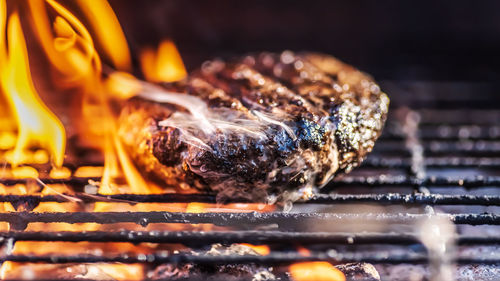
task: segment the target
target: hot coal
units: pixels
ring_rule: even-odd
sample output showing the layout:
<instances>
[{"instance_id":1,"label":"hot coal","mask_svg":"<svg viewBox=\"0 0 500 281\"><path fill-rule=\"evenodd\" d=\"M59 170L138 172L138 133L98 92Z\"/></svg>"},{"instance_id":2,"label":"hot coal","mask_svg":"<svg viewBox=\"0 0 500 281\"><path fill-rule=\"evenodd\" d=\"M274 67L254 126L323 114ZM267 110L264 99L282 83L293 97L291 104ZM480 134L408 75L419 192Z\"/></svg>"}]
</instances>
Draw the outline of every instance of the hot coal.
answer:
<instances>
[{"instance_id":1,"label":"hot coal","mask_svg":"<svg viewBox=\"0 0 500 281\"><path fill-rule=\"evenodd\" d=\"M140 97L129 100L122 111L120 119L120 135L138 166L145 172L170 185L216 191L220 199L237 197L251 200L267 198L268 194L292 200L311 193L312 188L325 186L336 174L350 171L359 164L372 149L381 131L386 118L389 100L369 76L330 56L310 53L296 54L286 51L280 54L262 53L227 61L217 60L206 62L183 81L163 85L163 92L145 91Z\"/></svg>"},{"instance_id":2,"label":"hot coal","mask_svg":"<svg viewBox=\"0 0 500 281\"><path fill-rule=\"evenodd\" d=\"M222 264L198 265L189 263L184 265L170 264L159 265L149 276L151 280L177 280L190 279L211 280L247 280L264 281L279 280L272 272L272 268L251 263L247 264ZM228 246L224 246L220 244L214 244L208 251L192 251L192 255L205 255L209 256L230 255L259 255L257 252L246 246L235 244Z\"/></svg>"},{"instance_id":3,"label":"hot coal","mask_svg":"<svg viewBox=\"0 0 500 281\"><path fill-rule=\"evenodd\" d=\"M148 275L150 279L155 280L251 280L255 281L274 280L292 280L287 271L287 267L283 266L275 268L252 263L246 264L205 264L201 265L197 264L188 263L186 264L168 264L160 265ZM377 271L373 265L366 263L349 263L335 266L344 273L347 281L380 281L380 277ZM237 244L226 246L219 244L214 244L210 249L205 251L197 250L190 251L192 255L198 255L217 256L224 255L260 255L249 247Z\"/></svg>"}]
</instances>

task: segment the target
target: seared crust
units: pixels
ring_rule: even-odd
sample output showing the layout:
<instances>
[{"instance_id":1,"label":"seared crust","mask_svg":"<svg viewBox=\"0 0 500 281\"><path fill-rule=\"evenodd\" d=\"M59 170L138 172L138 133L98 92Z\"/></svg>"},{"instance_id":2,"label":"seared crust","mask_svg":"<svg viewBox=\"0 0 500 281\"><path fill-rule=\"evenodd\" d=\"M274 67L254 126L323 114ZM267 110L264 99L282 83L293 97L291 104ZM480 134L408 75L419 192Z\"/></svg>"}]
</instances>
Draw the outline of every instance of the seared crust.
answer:
<instances>
[{"instance_id":1,"label":"seared crust","mask_svg":"<svg viewBox=\"0 0 500 281\"><path fill-rule=\"evenodd\" d=\"M340 172L348 172L359 164L372 149L383 127L386 117L389 100L369 76L330 56L310 53L296 54L286 51L280 54L262 53L226 62L219 60L207 62L184 81L164 85L166 89L198 97L204 106L194 111L189 101L183 106L159 103L139 98L129 100L120 117L120 134L139 167L170 185L214 190L223 198L245 197L252 200L261 199L270 194L281 195L300 190L300 196L309 193L312 187L321 187Z\"/></svg>"}]
</instances>

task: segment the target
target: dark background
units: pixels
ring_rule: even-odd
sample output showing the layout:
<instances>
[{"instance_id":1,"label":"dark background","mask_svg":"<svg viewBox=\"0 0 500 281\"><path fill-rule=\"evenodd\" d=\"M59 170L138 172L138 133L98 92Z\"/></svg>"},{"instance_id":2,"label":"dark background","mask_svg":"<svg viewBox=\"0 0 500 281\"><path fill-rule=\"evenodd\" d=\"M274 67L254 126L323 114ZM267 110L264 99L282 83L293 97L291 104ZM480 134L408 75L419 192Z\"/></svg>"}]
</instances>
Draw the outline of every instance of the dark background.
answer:
<instances>
[{"instance_id":1,"label":"dark background","mask_svg":"<svg viewBox=\"0 0 500 281\"><path fill-rule=\"evenodd\" d=\"M500 1L328 1L324 0L308 1L265 0L247 1L224 0L210 1L169 0L163 1L137 1L111 0L111 4L115 10L132 48L132 53L137 53L140 46L147 44L154 45L163 38L169 37L175 41L189 70L213 56L223 56L255 51L306 50L319 51L331 54L368 72L380 80L440 80L463 81L497 81L500 75Z\"/></svg>"}]
</instances>

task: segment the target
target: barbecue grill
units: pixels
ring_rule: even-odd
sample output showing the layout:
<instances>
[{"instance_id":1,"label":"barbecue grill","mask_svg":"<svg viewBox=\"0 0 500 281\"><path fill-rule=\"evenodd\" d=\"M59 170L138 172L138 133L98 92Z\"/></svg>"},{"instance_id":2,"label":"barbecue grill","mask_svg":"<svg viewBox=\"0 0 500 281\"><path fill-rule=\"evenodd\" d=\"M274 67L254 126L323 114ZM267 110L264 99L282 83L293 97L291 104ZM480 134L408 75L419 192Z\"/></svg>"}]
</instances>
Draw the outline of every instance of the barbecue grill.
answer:
<instances>
[{"instance_id":1,"label":"barbecue grill","mask_svg":"<svg viewBox=\"0 0 500 281\"><path fill-rule=\"evenodd\" d=\"M498 1L484 1L481 7L457 0L450 6L424 0L409 3L357 1L240 1L236 6L234 1L118 1L114 0L93 2L57 0L7 3L5 14L9 20L0 29L8 27L0 43L7 63L0 61L0 155L5 163L0 170L0 276L15 279L140 279L169 278L161 268L180 272L189 267L200 269L200 274L179 275L172 280L217 280L227 278L212 268L225 266L236 271L246 266L264 268L281 280L305 281L293 279L292 266L301 265L308 269L317 260L331 270L340 269L349 280L400 280L498 280L500 276L500 98L498 94L500 61L497 52L500 47ZM138 174L116 134L114 110L132 95L108 89L117 70L133 73L138 78L152 83L176 81L208 59L238 57L244 54L266 51L278 53L287 50L330 54L374 76L392 101L384 131L365 161L348 174L340 175L306 199L293 202L281 202L272 197L258 203L232 198L221 199L215 194L162 186L151 176ZM16 98L30 105L26 110L36 112L33 118L45 119L41 131L29 137L36 144L26 149L27 163L11 155L17 148L23 126L30 128L29 120L19 121L11 114L18 105L4 105L5 101ZM175 78L158 79L160 67L171 66ZM223 250L242 244L255 252ZM49 164L50 159L57 166L64 162L61 172ZM31 96L20 97L19 92L32 90ZM113 171L113 164L120 165L121 171ZM22 53L25 44L29 58ZM55 148L63 139L68 143ZM10 127L4 130L4 118ZM29 62L31 69L22 69Z\"/></svg>"},{"instance_id":2,"label":"barbecue grill","mask_svg":"<svg viewBox=\"0 0 500 281\"><path fill-rule=\"evenodd\" d=\"M389 278L400 265L428 269L450 261L429 256L430 250L414 225L437 218L451 222L457 229L449 238L457 244L450 262L458 264L453 271L459 279L467 275L467 270L480 269L479 278L486 278L500 274L500 257L497 252L500 241L500 202L498 169L500 165L500 128L497 123L500 112L489 107L500 101L485 85L470 83L458 87L452 83L418 82L407 83L387 81L381 84L393 97L391 112L385 131L367 160L350 174L338 178L309 199L296 202L282 211L234 213L207 212L199 213L169 212L98 212L38 213L30 211L41 202L78 202L82 204L98 202L143 203L175 203L190 202L217 203L213 194L165 194L143 195L133 194L105 195L84 193L86 184L99 178L70 177L63 179L42 178L37 181L30 179L2 179L1 183L8 186L32 181L36 185L66 184L79 191L74 195L1 195L0 201L11 203L23 211L0 213L0 221L9 223L12 231L0 232L4 246L1 262L10 261L53 264L76 263L122 263L173 264L194 263L199 264L254 263L272 266L302 261L329 261L335 263L367 262L375 264L383 278ZM153 253L89 254L26 255L12 254L8 251L18 241L117 242L167 244L182 244L194 249L217 243L227 244L238 243L267 244L273 249L269 255L261 256L230 255L210 256L166 252L159 250ZM210 224L232 227L226 231L147 231L120 229L89 231L24 231L27 225L38 222L49 223L92 223L114 225L121 223L133 223L145 227L150 224ZM449 88L455 88L455 105L447 102ZM309 249L310 255L300 254L293 245L300 245ZM432 270L421 273L426 278L432 278ZM440 104L448 104L444 110Z\"/></svg>"}]
</instances>

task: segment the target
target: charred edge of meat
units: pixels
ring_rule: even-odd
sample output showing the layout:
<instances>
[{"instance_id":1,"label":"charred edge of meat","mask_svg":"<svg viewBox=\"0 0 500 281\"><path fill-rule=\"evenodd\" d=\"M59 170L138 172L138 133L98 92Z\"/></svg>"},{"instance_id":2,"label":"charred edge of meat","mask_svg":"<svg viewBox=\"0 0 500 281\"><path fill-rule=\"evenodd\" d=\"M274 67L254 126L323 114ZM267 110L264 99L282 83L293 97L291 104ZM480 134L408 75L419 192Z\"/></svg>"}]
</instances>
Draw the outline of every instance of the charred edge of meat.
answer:
<instances>
[{"instance_id":1,"label":"charred edge of meat","mask_svg":"<svg viewBox=\"0 0 500 281\"><path fill-rule=\"evenodd\" d=\"M190 101L181 101L175 96L176 105L159 103L144 93L141 98L130 99L122 112L120 122L120 135L138 164L144 171L161 179L167 184L187 188L210 189L217 192L220 200L237 197L260 201L270 195L285 196L292 200L311 193L312 187L322 187L339 172L348 172L358 165L372 149L383 127L387 113L389 100L369 76L329 56L310 53L296 54L286 51L281 54L263 53L229 61L216 60L205 63L184 81L162 85L166 90L189 94ZM196 106L191 103L196 96Z\"/></svg>"}]
</instances>

